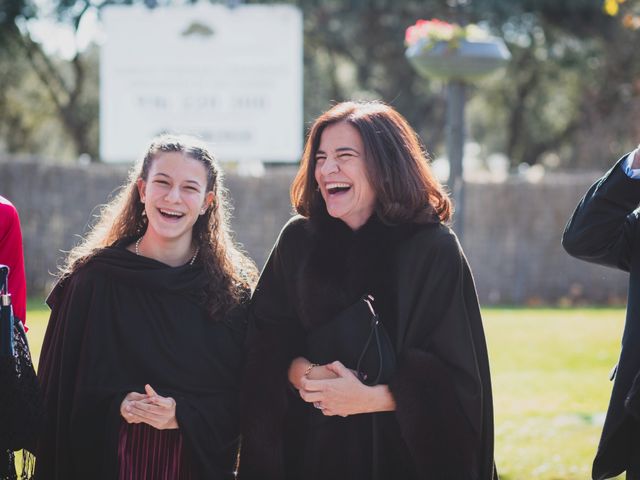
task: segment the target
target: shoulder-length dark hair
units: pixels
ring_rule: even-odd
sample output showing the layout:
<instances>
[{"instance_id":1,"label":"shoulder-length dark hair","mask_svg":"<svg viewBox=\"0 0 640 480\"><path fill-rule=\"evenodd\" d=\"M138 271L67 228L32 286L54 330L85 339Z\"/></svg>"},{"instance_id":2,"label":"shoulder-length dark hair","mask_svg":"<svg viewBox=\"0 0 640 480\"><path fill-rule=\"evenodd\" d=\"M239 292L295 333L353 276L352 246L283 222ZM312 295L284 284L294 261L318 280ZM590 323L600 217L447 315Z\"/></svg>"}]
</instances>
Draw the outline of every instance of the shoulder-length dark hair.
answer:
<instances>
[{"instance_id":1,"label":"shoulder-length dark hair","mask_svg":"<svg viewBox=\"0 0 640 480\"><path fill-rule=\"evenodd\" d=\"M417 134L404 117L391 107L381 102L344 102L336 105L320 116L311 127L306 143L300 167L291 187L291 201L297 212L306 217L312 217L314 213L327 210L315 179L316 156L322 133L327 126L341 122L347 122L358 130L363 141L367 174L376 195L376 212L382 221L389 224L447 222L452 214L452 204L443 187L433 174L429 166L427 153Z\"/></svg>"},{"instance_id":2,"label":"shoulder-length dark hair","mask_svg":"<svg viewBox=\"0 0 640 480\"><path fill-rule=\"evenodd\" d=\"M204 165L207 173L206 191L214 192L214 200L204 213L199 216L193 227L193 243L199 247L199 260L203 265L208 278L204 299L209 316L216 319L222 318L227 311L247 297L257 278L257 270L254 264L233 241L229 225L229 209L226 191L222 183L222 173L207 146L193 137L172 135L163 135L153 139L144 155L129 172L129 177L117 196L109 203L103 206L97 220L81 243L71 250L60 273L61 278L65 278L90 259L103 248L120 241L140 238L146 231L148 224L137 186L139 178L146 181L153 161L162 153L177 152Z\"/></svg>"}]
</instances>

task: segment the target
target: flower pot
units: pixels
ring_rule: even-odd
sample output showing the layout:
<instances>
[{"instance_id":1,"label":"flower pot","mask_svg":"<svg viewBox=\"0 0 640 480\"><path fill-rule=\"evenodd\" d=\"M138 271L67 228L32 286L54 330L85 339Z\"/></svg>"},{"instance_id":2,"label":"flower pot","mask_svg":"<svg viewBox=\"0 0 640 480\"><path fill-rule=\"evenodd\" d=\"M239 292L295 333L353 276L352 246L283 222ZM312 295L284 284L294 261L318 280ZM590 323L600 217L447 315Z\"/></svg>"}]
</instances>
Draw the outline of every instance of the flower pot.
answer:
<instances>
[{"instance_id":1,"label":"flower pot","mask_svg":"<svg viewBox=\"0 0 640 480\"><path fill-rule=\"evenodd\" d=\"M423 38L406 49L405 55L421 76L446 80L473 80L493 72L507 63L511 56L503 41L498 38L489 38L491 39L477 41L461 40L456 45L449 42L441 41L434 43L429 43Z\"/></svg>"}]
</instances>

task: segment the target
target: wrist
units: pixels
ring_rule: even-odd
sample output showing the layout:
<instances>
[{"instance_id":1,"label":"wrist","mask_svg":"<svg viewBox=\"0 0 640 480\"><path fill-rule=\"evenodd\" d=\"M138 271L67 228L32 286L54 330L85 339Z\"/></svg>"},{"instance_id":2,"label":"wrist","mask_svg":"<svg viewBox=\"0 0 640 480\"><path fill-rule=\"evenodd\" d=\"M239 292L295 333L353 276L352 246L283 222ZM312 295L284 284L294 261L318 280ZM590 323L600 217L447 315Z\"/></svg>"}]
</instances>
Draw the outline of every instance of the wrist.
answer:
<instances>
[{"instance_id":1,"label":"wrist","mask_svg":"<svg viewBox=\"0 0 640 480\"><path fill-rule=\"evenodd\" d=\"M387 385L376 385L374 386L364 386L368 391L366 406L367 411L362 413L368 413L394 411L396 408L395 401Z\"/></svg>"},{"instance_id":2,"label":"wrist","mask_svg":"<svg viewBox=\"0 0 640 480\"><path fill-rule=\"evenodd\" d=\"M169 429L179 429L179 425L176 418L174 416L168 423L166 428Z\"/></svg>"}]
</instances>

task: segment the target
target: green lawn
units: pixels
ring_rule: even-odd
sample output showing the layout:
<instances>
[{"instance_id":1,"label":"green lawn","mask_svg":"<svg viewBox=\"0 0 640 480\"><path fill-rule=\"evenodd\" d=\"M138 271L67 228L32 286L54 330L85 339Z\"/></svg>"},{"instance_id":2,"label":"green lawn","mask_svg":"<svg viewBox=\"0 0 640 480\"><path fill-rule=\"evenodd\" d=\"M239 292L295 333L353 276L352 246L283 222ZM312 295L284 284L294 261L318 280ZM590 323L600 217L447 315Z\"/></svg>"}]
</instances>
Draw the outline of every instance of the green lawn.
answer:
<instances>
[{"instance_id":1,"label":"green lawn","mask_svg":"<svg viewBox=\"0 0 640 480\"><path fill-rule=\"evenodd\" d=\"M485 325L492 367L496 431L496 461L503 480L583 480L590 477L591 462L596 448L611 388L608 375L617 358L625 311L621 309L504 309L486 308L484 312ZM29 337L36 363L49 314L41 302L30 302L28 315Z\"/></svg>"},{"instance_id":2,"label":"green lawn","mask_svg":"<svg viewBox=\"0 0 640 480\"><path fill-rule=\"evenodd\" d=\"M484 318L493 376L496 434L496 461L503 480L583 480L590 477L591 462L597 445L612 385L608 380L609 372L617 360L624 318L624 309L484 309Z\"/></svg>"}]
</instances>

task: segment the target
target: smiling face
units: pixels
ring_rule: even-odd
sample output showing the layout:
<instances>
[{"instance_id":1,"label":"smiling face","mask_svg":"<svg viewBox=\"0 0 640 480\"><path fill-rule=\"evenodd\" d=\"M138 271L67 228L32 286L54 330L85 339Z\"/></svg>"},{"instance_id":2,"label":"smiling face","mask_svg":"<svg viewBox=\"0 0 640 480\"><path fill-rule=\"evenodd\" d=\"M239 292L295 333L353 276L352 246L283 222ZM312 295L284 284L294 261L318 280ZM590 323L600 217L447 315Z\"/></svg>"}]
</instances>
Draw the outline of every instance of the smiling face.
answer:
<instances>
[{"instance_id":1,"label":"smiling face","mask_svg":"<svg viewBox=\"0 0 640 480\"><path fill-rule=\"evenodd\" d=\"M367 175L363 142L360 134L356 128L347 122L341 122L328 125L321 134L319 147L315 157L315 178L325 203L329 215L346 223L351 229L356 230L362 226L367 221L374 211L376 200L376 196Z\"/></svg>"},{"instance_id":2,"label":"smiling face","mask_svg":"<svg viewBox=\"0 0 640 480\"><path fill-rule=\"evenodd\" d=\"M192 229L199 216L204 213L213 200L214 195L213 191L207 191L207 172L204 164L197 160L190 158L179 152L164 152L158 154L152 161L146 180L140 178L137 184L141 200L145 205L145 210L148 220L148 227L145 236L149 235L158 241L182 241L187 248L191 245Z\"/></svg>"}]
</instances>

